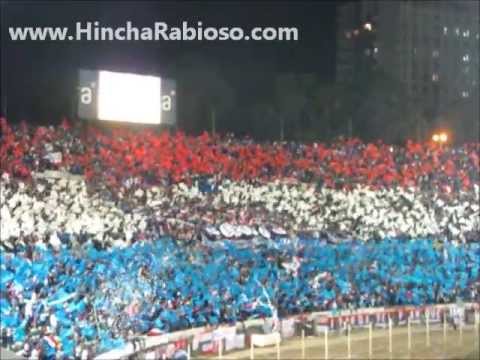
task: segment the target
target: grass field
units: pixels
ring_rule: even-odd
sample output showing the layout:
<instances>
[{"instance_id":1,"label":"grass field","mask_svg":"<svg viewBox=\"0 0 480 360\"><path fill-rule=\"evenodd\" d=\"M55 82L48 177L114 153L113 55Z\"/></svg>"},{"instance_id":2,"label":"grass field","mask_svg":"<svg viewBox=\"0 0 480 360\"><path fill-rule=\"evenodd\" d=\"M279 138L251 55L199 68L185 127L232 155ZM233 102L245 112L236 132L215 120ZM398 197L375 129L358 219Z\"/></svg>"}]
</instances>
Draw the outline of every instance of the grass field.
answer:
<instances>
[{"instance_id":1,"label":"grass field","mask_svg":"<svg viewBox=\"0 0 480 360\"><path fill-rule=\"evenodd\" d=\"M462 333L448 328L445 342L442 325L431 325L430 330L430 346L427 346L427 338L425 326L412 326L412 350L408 352L408 336L406 327L397 327L392 330L392 353L389 352L389 342L388 329L374 329L372 335L372 359L480 359L479 348L479 335L472 325L464 328ZM369 351L368 329L354 329L351 334L351 359L369 359ZM333 332L329 332L329 359L348 359L348 353L347 336ZM305 337L305 359L325 359L324 335L319 337ZM302 359L302 341L299 337L282 341L280 348L280 359ZM277 350L275 346L264 348L254 348L254 359L277 359ZM224 359L250 359L250 349L222 355Z\"/></svg>"}]
</instances>

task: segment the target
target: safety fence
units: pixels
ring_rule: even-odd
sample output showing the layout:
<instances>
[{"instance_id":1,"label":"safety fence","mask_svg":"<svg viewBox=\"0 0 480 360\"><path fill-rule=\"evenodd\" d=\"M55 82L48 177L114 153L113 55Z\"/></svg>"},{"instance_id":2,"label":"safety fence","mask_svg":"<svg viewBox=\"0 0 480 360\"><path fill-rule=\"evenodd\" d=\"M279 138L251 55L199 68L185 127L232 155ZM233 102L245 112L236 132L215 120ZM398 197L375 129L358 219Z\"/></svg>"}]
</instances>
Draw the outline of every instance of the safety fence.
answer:
<instances>
[{"instance_id":1,"label":"safety fence","mask_svg":"<svg viewBox=\"0 0 480 360\"><path fill-rule=\"evenodd\" d=\"M96 360L109 359L160 359L183 358L188 359L200 356L208 356L215 355L221 358L227 353L244 349L250 349L250 358L254 359L255 347L277 346L277 357L280 358L280 344L282 340L297 337L302 339L302 354L304 352L305 336L320 336L324 337L325 358L328 358L328 343L329 333L343 331L347 334L349 356L351 352L350 339L351 329L360 328L369 329L369 354L372 350L372 332L374 328L383 328L389 330L389 350L392 351L392 327L397 326L407 326L408 332L408 343L409 351L412 345L411 332L411 325L424 325L427 336L427 346L430 341L430 325L442 324L445 338L448 323L459 327L460 333L466 324L473 325L478 333L480 324L480 303L468 303L462 305L452 304L421 306L401 306L386 308L367 308L352 310L317 312L309 314L303 314L276 321L272 318L251 320L233 326L205 327L156 336L149 336L136 339L128 343L126 347L108 352L97 356Z\"/></svg>"}]
</instances>

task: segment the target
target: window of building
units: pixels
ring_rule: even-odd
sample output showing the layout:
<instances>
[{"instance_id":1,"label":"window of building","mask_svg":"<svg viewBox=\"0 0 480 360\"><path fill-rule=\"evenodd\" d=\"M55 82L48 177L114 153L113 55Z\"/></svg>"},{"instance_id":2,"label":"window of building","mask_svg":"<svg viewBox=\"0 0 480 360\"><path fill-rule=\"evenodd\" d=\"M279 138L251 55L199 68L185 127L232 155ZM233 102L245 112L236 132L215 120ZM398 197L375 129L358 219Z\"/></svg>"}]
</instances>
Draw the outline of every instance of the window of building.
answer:
<instances>
[{"instance_id":1,"label":"window of building","mask_svg":"<svg viewBox=\"0 0 480 360\"><path fill-rule=\"evenodd\" d=\"M462 91L462 94L461 94L463 98L468 98L469 96L469 92L467 91Z\"/></svg>"},{"instance_id":2,"label":"window of building","mask_svg":"<svg viewBox=\"0 0 480 360\"><path fill-rule=\"evenodd\" d=\"M460 34L460 30L457 26L457 28L455 28L455 32L456 36L459 36Z\"/></svg>"},{"instance_id":3,"label":"window of building","mask_svg":"<svg viewBox=\"0 0 480 360\"><path fill-rule=\"evenodd\" d=\"M463 32L463 37L468 38L470 36L470 32L467 28L467 30Z\"/></svg>"},{"instance_id":4,"label":"window of building","mask_svg":"<svg viewBox=\"0 0 480 360\"><path fill-rule=\"evenodd\" d=\"M368 31L372 31L372 24L370 22L366 22L363 27L364 27L364 29Z\"/></svg>"},{"instance_id":5,"label":"window of building","mask_svg":"<svg viewBox=\"0 0 480 360\"><path fill-rule=\"evenodd\" d=\"M439 51L437 50L433 50L432 55L434 58L438 58L439 56Z\"/></svg>"},{"instance_id":6,"label":"window of building","mask_svg":"<svg viewBox=\"0 0 480 360\"><path fill-rule=\"evenodd\" d=\"M469 54L465 54L462 59L464 61L462 62L467 62L467 64L470 60Z\"/></svg>"},{"instance_id":7,"label":"window of building","mask_svg":"<svg viewBox=\"0 0 480 360\"><path fill-rule=\"evenodd\" d=\"M437 82L438 82L439 78L439 75L437 73L433 73L432 76L432 81Z\"/></svg>"},{"instance_id":8,"label":"window of building","mask_svg":"<svg viewBox=\"0 0 480 360\"><path fill-rule=\"evenodd\" d=\"M349 39L350 39L352 35L350 31L347 31L345 34L346 38Z\"/></svg>"},{"instance_id":9,"label":"window of building","mask_svg":"<svg viewBox=\"0 0 480 360\"><path fill-rule=\"evenodd\" d=\"M446 35L448 34L448 27L444 26L443 29L443 34Z\"/></svg>"}]
</instances>

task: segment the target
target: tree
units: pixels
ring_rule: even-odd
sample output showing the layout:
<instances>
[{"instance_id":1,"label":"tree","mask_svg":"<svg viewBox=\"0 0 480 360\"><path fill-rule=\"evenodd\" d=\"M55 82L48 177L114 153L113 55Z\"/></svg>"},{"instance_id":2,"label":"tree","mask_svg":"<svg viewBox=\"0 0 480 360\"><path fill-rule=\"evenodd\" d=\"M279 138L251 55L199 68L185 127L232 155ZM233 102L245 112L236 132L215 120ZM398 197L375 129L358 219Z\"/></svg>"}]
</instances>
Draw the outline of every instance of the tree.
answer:
<instances>
[{"instance_id":1,"label":"tree","mask_svg":"<svg viewBox=\"0 0 480 360\"><path fill-rule=\"evenodd\" d=\"M351 111L350 107L353 102L349 96L353 93L339 84L333 84L323 85L317 87L315 91L313 100L314 112L316 119L314 125L310 131L311 134L315 134L316 139L327 141L332 139L340 135L344 135L348 134L348 123Z\"/></svg>"},{"instance_id":2,"label":"tree","mask_svg":"<svg viewBox=\"0 0 480 360\"><path fill-rule=\"evenodd\" d=\"M302 137L315 115L314 100L314 95L318 86L318 80L315 75L309 74L287 74L279 76L275 79L274 94L274 108L277 114L278 120L279 136L282 140L286 137L293 139L303 138Z\"/></svg>"},{"instance_id":3,"label":"tree","mask_svg":"<svg viewBox=\"0 0 480 360\"><path fill-rule=\"evenodd\" d=\"M261 140L278 139L278 114L272 102L265 102L257 103L249 109L246 113L246 118L252 119L251 123L250 132L255 138Z\"/></svg>"},{"instance_id":4,"label":"tree","mask_svg":"<svg viewBox=\"0 0 480 360\"><path fill-rule=\"evenodd\" d=\"M179 119L181 123L181 127L188 132L198 133L212 128L212 115L216 117L217 128L229 129L232 125L228 123L229 118L228 115L234 104L235 95L233 90L229 83L224 79L218 67L217 67L205 57L196 55L189 55L180 59L176 66L176 74L179 97Z\"/></svg>"},{"instance_id":5,"label":"tree","mask_svg":"<svg viewBox=\"0 0 480 360\"><path fill-rule=\"evenodd\" d=\"M413 119L405 111L409 103L407 95L402 84L377 65L376 68L358 75L339 92L338 98L342 106L336 117L344 119L338 121L345 123L351 121L352 135L367 140L381 139L387 142L399 142L409 136L415 128Z\"/></svg>"}]
</instances>

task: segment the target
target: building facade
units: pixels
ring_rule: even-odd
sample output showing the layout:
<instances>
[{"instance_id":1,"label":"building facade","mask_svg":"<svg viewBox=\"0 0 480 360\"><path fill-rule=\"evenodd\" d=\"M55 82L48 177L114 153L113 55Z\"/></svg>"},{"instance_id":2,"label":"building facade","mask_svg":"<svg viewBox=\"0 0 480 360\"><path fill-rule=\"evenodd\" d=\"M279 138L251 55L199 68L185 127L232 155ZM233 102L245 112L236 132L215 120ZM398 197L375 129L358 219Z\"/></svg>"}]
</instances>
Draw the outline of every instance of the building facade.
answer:
<instances>
[{"instance_id":1,"label":"building facade","mask_svg":"<svg viewBox=\"0 0 480 360\"><path fill-rule=\"evenodd\" d=\"M359 72L361 64L368 60L380 66L390 75L400 82L409 100L409 114L420 113L423 118L434 123L453 108L457 108L466 103L478 102L479 62L479 2L474 0L442 1L381 1L364 0L345 4L337 8L337 61L336 78L339 83L349 83Z\"/></svg>"}]
</instances>

